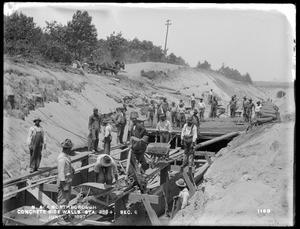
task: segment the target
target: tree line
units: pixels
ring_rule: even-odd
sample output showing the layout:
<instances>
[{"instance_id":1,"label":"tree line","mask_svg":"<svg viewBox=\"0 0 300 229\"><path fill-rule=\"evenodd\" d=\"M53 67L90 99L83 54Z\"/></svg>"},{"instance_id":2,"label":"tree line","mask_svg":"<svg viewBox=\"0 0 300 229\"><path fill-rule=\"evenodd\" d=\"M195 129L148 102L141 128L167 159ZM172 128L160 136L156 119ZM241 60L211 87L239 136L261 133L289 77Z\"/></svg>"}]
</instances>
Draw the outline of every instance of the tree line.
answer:
<instances>
[{"instance_id":1,"label":"tree line","mask_svg":"<svg viewBox=\"0 0 300 229\"><path fill-rule=\"evenodd\" d=\"M217 70L212 70L211 68L211 64L210 64L205 60L202 64L199 60L196 66L197 69L203 69L216 72L221 74L230 79L232 79L246 83L253 84L252 79L249 73L247 73L243 75L237 70L229 67L227 65L225 68L224 64Z\"/></svg>"},{"instance_id":2,"label":"tree line","mask_svg":"<svg viewBox=\"0 0 300 229\"><path fill-rule=\"evenodd\" d=\"M30 56L37 58L40 57L55 62L59 62L69 64L74 60L78 60L83 63L92 53L96 62L111 62L118 59L127 63L133 63L150 61L151 62L161 62L189 66L182 57L178 57L173 53L166 55L161 47L155 45L150 41L145 40L141 41L136 38L132 40L128 40L123 37L121 32L117 33L114 32L104 39L97 39L98 33L95 26L92 22L92 18L87 11L83 11L77 10L73 15L72 20L68 21L66 25L61 24L56 21L46 22L46 27L42 28L36 25L32 17L28 17L21 12L17 11L8 16L4 15L4 54Z\"/></svg>"}]
</instances>

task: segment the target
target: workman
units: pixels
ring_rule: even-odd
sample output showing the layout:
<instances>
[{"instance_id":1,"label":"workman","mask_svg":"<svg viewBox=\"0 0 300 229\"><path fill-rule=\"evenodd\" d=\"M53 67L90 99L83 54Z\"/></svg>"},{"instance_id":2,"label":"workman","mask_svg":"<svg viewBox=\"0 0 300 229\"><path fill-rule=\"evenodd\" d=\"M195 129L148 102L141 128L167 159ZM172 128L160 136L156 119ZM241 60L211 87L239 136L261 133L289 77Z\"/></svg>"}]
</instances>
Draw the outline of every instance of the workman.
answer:
<instances>
[{"instance_id":1,"label":"workman","mask_svg":"<svg viewBox=\"0 0 300 229\"><path fill-rule=\"evenodd\" d=\"M233 118L235 117L236 105L236 101L234 97L232 97L231 102L230 100L228 107L229 105L230 111L230 117Z\"/></svg>"},{"instance_id":2,"label":"workman","mask_svg":"<svg viewBox=\"0 0 300 229\"><path fill-rule=\"evenodd\" d=\"M162 103L158 103L157 110L156 114L157 112L157 124L159 122L160 118L161 115L164 114L164 111L162 107Z\"/></svg>"},{"instance_id":3,"label":"workman","mask_svg":"<svg viewBox=\"0 0 300 229\"><path fill-rule=\"evenodd\" d=\"M198 115L198 110L196 109L195 108L192 116L193 120L193 123L197 128L198 133L200 129L200 121Z\"/></svg>"},{"instance_id":4,"label":"workman","mask_svg":"<svg viewBox=\"0 0 300 229\"><path fill-rule=\"evenodd\" d=\"M203 98L200 98L200 100L198 104L199 116L199 120L200 122L204 122L204 117L205 107L206 105L204 101L203 102Z\"/></svg>"},{"instance_id":5,"label":"workman","mask_svg":"<svg viewBox=\"0 0 300 229\"><path fill-rule=\"evenodd\" d=\"M243 113L244 121L248 122L247 111L247 106L248 102L246 96L245 97L244 95L242 104L243 106Z\"/></svg>"},{"instance_id":6,"label":"workman","mask_svg":"<svg viewBox=\"0 0 300 229\"><path fill-rule=\"evenodd\" d=\"M138 123L139 122L137 118L138 117L133 117L131 118L132 122L132 127L130 128L129 135L128 133L129 138L132 136L139 138L141 138L146 134L146 130L145 127Z\"/></svg>"},{"instance_id":7,"label":"workman","mask_svg":"<svg viewBox=\"0 0 300 229\"><path fill-rule=\"evenodd\" d=\"M178 187L179 187L180 191L178 195L173 197L173 201L177 201L176 207L177 205L177 207L175 211L174 215L180 210L184 209L188 204L188 200L190 197L189 192L186 186L186 184L182 178L180 178L175 182Z\"/></svg>"},{"instance_id":8,"label":"workman","mask_svg":"<svg viewBox=\"0 0 300 229\"><path fill-rule=\"evenodd\" d=\"M123 144L123 139L124 131L126 124L126 117L124 113L123 113L121 108L119 106L116 110L117 114L116 115L115 121L116 119L117 135L117 143L118 145Z\"/></svg>"},{"instance_id":9,"label":"workman","mask_svg":"<svg viewBox=\"0 0 300 229\"><path fill-rule=\"evenodd\" d=\"M164 114L167 115L167 111L169 110L169 105L167 101L167 98L164 97L162 103L161 102L161 107L163 111Z\"/></svg>"},{"instance_id":10,"label":"workman","mask_svg":"<svg viewBox=\"0 0 300 229\"><path fill-rule=\"evenodd\" d=\"M164 143L168 143L170 139L170 135L172 131L172 126L169 120L166 119L166 115L164 114L163 113L160 117L160 120L157 125L156 129L156 133L159 134L160 134L160 142Z\"/></svg>"},{"instance_id":11,"label":"workman","mask_svg":"<svg viewBox=\"0 0 300 229\"><path fill-rule=\"evenodd\" d=\"M68 205L69 203L71 192L71 188L73 177L73 176L75 172L74 168L72 167L71 160L69 156L71 152L73 145L72 141L70 139L66 139L65 141L61 143L62 148L62 152L59 155L57 159L58 165L57 170L58 168L58 178L57 182L58 188L58 193L57 204L60 206L64 205Z\"/></svg>"},{"instance_id":12,"label":"workman","mask_svg":"<svg viewBox=\"0 0 300 229\"><path fill-rule=\"evenodd\" d=\"M255 118L260 118L261 116L261 112L260 112L262 105L260 101L257 101L255 107Z\"/></svg>"},{"instance_id":13,"label":"workman","mask_svg":"<svg viewBox=\"0 0 300 229\"><path fill-rule=\"evenodd\" d=\"M195 94L193 93L191 97L190 96L189 101L191 105L191 110L194 110L195 108Z\"/></svg>"},{"instance_id":14,"label":"workman","mask_svg":"<svg viewBox=\"0 0 300 229\"><path fill-rule=\"evenodd\" d=\"M101 124L104 126L103 137L102 143L103 141L104 154L110 155L110 151L112 139L112 127L109 123L109 121L106 117Z\"/></svg>"},{"instance_id":15,"label":"workman","mask_svg":"<svg viewBox=\"0 0 300 229\"><path fill-rule=\"evenodd\" d=\"M91 143L89 147L89 150L91 150L94 152L99 152L98 149L99 137L99 133L101 133L101 127L102 119L101 115L98 114L98 110L99 109L95 108L93 110L93 115L90 116L89 119L88 127L89 131L89 138L91 138Z\"/></svg>"},{"instance_id":16,"label":"workman","mask_svg":"<svg viewBox=\"0 0 300 229\"><path fill-rule=\"evenodd\" d=\"M99 183L111 185L113 184L113 177L115 180L115 186L119 185L118 184L118 172L116 163L113 158L109 155L105 154L100 154L97 158L96 163L94 167L95 177L96 182Z\"/></svg>"},{"instance_id":17,"label":"workman","mask_svg":"<svg viewBox=\"0 0 300 229\"><path fill-rule=\"evenodd\" d=\"M154 118L155 112L155 105L153 99L152 101L151 99L150 104L148 108L148 113L149 121L152 128L153 125Z\"/></svg>"},{"instance_id":18,"label":"workman","mask_svg":"<svg viewBox=\"0 0 300 229\"><path fill-rule=\"evenodd\" d=\"M42 152L41 154L43 148L46 149L46 137L45 132L41 126L40 124L41 120L40 118L37 118L33 120L34 124L33 126L29 128L28 136L27 138L27 142L29 147L30 155L30 173L32 173L36 171L38 171L40 165L42 154Z\"/></svg>"},{"instance_id":19,"label":"workman","mask_svg":"<svg viewBox=\"0 0 300 229\"><path fill-rule=\"evenodd\" d=\"M171 119L172 125L173 125L175 126L177 122L177 117L176 119L177 115L177 107L174 101L173 101L170 108L171 114Z\"/></svg>"},{"instance_id":20,"label":"workman","mask_svg":"<svg viewBox=\"0 0 300 229\"><path fill-rule=\"evenodd\" d=\"M194 152L193 148L196 144L197 136L197 129L196 125L193 124L193 119L190 115L190 117L188 117L187 122L183 127L181 133L181 144L184 148L184 155L183 159L182 170L187 164L190 168L193 166L194 162Z\"/></svg>"},{"instance_id":21,"label":"workman","mask_svg":"<svg viewBox=\"0 0 300 229\"><path fill-rule=\"evenodd\" d=\"M182 128L186 121L185 114L186 108L185 110L184 104L182 100L179 101L181 101L178 106L177 111L177 127L181 127Z\"/></svg>"},{"instance_id":22,"label":"workman","mask_svg":"<svg viewBox=\"0 0 300 229\"><path fill-rule=\"evenodd\" d=\"M149 137L146 135L144 135L141 139L133 136L131 137L130 141L132 153L131 163L134 165L135 165L135 159L141 164L142 172L143 173L147 170L149 166L146 161L145 154L147 147L147 146L149 143ZM134 167L135 169L135 166Z\"/></svg>"},{"instance_id":23,"label":"workman","mask_svg":"<svg viewBox=\"0 0 300 229\"><path fill-rule=\"evenodd\" d=\"M213 96L211 102L211 116L212 118L216 118L217 116L217 111L218 103L216 99L216 96Z\"/></svg>"},{"instance_id":24,"label":"workman","mask_svg":"<svg viewBox=\"0 0 300 229\"><path fill-rule=\"evenodd\" d=\"M255 106L253 103L251 98L250 98L248 103L247 106L246 111L248 122L251 123L252 119L253 110Z\"/></svg>"}]
</instances>

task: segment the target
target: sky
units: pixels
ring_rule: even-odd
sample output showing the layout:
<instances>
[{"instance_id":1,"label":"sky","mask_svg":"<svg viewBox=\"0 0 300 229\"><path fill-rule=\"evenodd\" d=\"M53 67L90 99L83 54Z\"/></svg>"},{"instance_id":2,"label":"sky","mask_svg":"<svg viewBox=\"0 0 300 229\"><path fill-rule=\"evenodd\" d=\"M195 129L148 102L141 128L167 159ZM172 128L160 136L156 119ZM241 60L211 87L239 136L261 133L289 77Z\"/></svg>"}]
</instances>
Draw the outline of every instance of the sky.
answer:
<instances>
[{"instance_id":1,"label":"sky","mask_svg":"<svg viewBox=\"0 0 300 229\"><path fill-rule=\"evenodd\" d=\"M11 3L4 4L4 14L7 15L17 10L32 18L38 27L45 28L47 22L56 21L64 25L71 21L74 13L78 10L87 11L92 18L92 23L97 28L98 39L104 39L111 34L121 32L124 38L130 40L135 39L152 41L154 45L161 46L164 50L167 30L166 20L170 20L167 41L167 54L173 53L183 58L191 67L195 67L199 60L202 64L205 60L210 63L212 69L217 70L223 65L237 70L242 74L249 73L253 81L263 81L292 82L295 78L295 54L294 50L295 28L295 20L296 10L294 4L205 4L201 3L175 4L123 3Z\"/></svg>"}]
</instances>

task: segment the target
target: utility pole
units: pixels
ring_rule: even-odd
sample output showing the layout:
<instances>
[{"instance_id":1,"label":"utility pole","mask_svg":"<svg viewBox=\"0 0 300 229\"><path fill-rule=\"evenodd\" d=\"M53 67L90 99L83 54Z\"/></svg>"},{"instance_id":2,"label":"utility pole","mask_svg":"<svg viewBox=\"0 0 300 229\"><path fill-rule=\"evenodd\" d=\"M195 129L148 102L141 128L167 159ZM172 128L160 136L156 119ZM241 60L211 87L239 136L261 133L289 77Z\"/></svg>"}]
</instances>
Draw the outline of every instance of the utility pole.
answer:
<instances>
[{"instance_id":1,"label":"utility pole","mask_svg":"<svg viewBox=\"0 0 300 229\"><path fill-rule=\"evenodd\" d=\"M165 25L167 25L167 30L166 34L165 43L164 52L166 56L167 49L166 48L167 44L167 40L169 25L171 25L171 24L170 22L169 24L170 20L166 20L167 22Z\"/></svg>"}]
</instances>

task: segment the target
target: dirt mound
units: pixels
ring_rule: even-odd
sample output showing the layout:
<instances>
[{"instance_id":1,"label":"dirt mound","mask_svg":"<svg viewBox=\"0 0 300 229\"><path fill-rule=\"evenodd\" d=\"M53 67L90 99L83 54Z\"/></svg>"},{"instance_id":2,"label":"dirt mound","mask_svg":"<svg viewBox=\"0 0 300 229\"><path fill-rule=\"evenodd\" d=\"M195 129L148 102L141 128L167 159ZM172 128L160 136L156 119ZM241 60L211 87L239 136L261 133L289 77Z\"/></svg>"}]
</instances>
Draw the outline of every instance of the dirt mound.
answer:
<instances>
[{"instance_id":1,"label":"dirt mound","mask_svg":"<svg viewBox=\"0 0 300 229\"><path fill-rule=\"evenodd\" d=\"M225 226L229 225L234 226L282 226L293 225L293 166L294 162L293 153L293 144L294 122L285 123L271 124L258 127L254 130L241 135L235 138L227 147L222 149L219 156L208 170L204 177L204 182L197 188L200 190L190 201L190 205L176 215L175 219L171 221L170 225L196 225Z\"/></svg>"}]
</instances>

